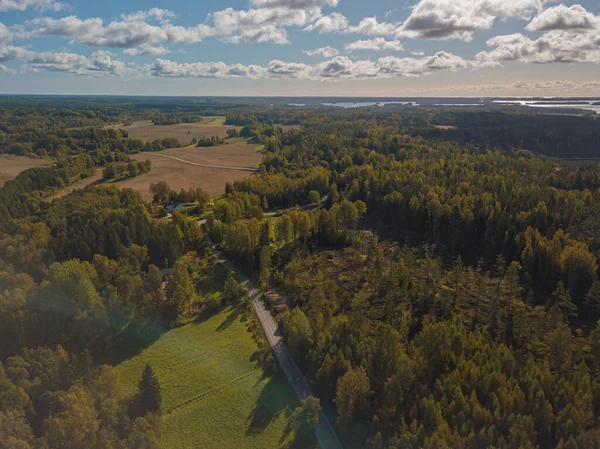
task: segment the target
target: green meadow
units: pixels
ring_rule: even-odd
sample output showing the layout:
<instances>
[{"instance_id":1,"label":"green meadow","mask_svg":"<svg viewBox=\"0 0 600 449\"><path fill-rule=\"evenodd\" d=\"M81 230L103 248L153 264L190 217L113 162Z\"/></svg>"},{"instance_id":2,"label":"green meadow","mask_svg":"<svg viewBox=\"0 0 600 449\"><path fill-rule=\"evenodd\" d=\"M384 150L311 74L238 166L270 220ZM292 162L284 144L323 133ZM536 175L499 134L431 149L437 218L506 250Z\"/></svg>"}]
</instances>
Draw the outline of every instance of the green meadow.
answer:
<instances>
[{"instance_id":1,"label":"green meadow","mask_svg":"<svg viewBox=\"0 0 600 449\"><path fill-rule=\"evenodd\" d=\"M286 448L303 449L314 448L314 444L299 440L289 426L289 410L299 405L291 387L285 378L278 376L266 376L254 361L254 354L258 349L237 310L228 310L215 316L169 331L135 355L121 362L118 367L128 395L134 395L143 368L149 362L159 379L162 391L164 416L163 420L162 449L186 449L190 448L215 449L257 449Z\"/></svg>"}]
</instances>

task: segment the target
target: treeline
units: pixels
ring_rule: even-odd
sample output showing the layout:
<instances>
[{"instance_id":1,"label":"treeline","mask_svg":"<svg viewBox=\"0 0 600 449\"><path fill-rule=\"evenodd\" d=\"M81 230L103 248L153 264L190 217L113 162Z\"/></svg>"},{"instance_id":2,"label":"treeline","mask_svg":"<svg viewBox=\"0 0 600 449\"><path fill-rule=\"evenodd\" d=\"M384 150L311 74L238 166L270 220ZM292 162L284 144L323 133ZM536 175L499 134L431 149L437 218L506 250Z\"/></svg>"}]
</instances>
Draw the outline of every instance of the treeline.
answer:
<instances>
[{"instance_id":1,"label":"treeline","mask_svg":"<svg viewBox=\"0 0 600 449\"><path fill-rule=\"evenodd\" d=\"M102 176L104 180L126 177L131 178L148 173L152 167L152 161L148 159L149 160L136 162L137 161L131 161L126 164L124 163L114 163L106 165L102 172Z\"/></svg>"},{"instance_id":2,"label":"treeline","mask_svg":"<svg viewBox=\"0 0 600 449\"><path fill-rule=\"evenodd\" d=\"M154 388L144 388L132 402L121 399L122 384L116 370L108 366L94 367L87 353L82 356L68 353L60 346L54 350L49 348L23 349L18 356L9 357L4 365L0 361L0 384L2 391L0 402L0 433L3 447L28 449L39 448L69 448L82 447L93 449L109 447L117 449L158 449L160 445L160 409L152 399L160 398L160 388L151 374L144 373L139 386L150 385Z\"/></svg>"},{"instance_id":3,"label":"treeline","mask_svg":"<svg viewBox=\"0 0 600 449\"><path fill-rule=\"evenodd\" d=\"M199 147L211 147L223 145L227 144L227 142L222 138L215 136L210 137L204 136L200 136L196 141L196 146Z\"/></svg>"},{"instance_id":4,"label":"treeline","mask_svg":"<svg viewBox=\"0 0 600 449\"><path fill-rule=\"evenodd\" d=\"M524 149L537 153L559 158L582 157L600 157L597 144L600 138L600 128L596 119L591 116L581 117L577 116L524 113L486 112L471 112L440 113L431 121L440 125L448 125L456 128L432 128L411 130L411 134L430 139L449 140L464 144L472 144L481 150L490 149L500 149L506 151L513 149Z\"/></svg>"},{"instance_id":5,"label":"treeline","mask_svg":"<svg viewBox=\"0 0 600 449\"><path fill-rule=\"evenodd\" d=\"M61 188L71 183L73 179L78 178L96 165L91 157L85 157L68 158L56 163L54 167L34 168L26 170L18 175L14 180L7 181L0 189L0 223L15 218L21 218L39 212L44 197L42 192L49 188Z\"/></svg>"}]
</instances>

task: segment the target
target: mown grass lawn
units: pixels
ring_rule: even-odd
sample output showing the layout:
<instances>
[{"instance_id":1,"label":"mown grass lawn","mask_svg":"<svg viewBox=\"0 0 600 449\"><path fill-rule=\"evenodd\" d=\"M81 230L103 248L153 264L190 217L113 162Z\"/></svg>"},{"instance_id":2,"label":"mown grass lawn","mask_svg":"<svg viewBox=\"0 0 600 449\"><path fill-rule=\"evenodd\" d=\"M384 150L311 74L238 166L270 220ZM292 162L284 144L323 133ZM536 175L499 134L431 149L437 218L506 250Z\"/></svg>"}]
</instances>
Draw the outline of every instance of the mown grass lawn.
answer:
<instances>
[{"instance_id":1,"label":"mown grass lawn","mask_svg":"<svg viewBox=\"0 0 600 449\"><path fill-rule=\"evenodd\" d=\"M118 368L129 396L136 392L137 382L146 363L150 364L156 373L162 389L164 417L162 444L162 449L185 449L189 448L216 449L238 448L243 449L286 448L303 449L314 448L314 443L302 443L295 437L294 432L289 430L287 409L296 407L298 402L290 385L284 378L266 376L252 359L257 347L237 311L228 310L210 318L165 333L156 341L131 358L119 363Z\"/></svg>"}]
</instances>

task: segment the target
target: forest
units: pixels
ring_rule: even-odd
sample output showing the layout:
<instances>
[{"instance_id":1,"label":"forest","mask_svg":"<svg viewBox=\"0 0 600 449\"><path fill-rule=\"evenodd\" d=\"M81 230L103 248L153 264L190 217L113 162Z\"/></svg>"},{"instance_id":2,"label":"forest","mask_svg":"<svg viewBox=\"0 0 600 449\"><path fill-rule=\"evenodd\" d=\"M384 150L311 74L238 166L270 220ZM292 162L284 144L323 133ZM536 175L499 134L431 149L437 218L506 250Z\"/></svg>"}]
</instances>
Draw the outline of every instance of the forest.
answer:
<instances>
[{"instance_id":1,"label":"forest","mask_svg":"<svg viewBox=\"0 0 600 449\"><path fill-rule=\"evenodd\" d=\"M0 151L54 158L53 166L27 170L0 188L0 321L0 422L1 448L160 448L161 387L150 365L140 372L138 394L124 400L118 376L108 362L119 340L148 340L195 317L246 302L244 288L220 268L207 242L213 241L270 296L275 291L282 301L270 305L289 349L333 423L345 447L377 449L498 448L600 449L600 279L600 163L569 165L557 157L597 157L600 122L595 118L495 111L408 110L400 107L344 110L218 104L166 106L161 102L0 99ZM224 196L210 199L201 189L175 192L165 182L152 186L153 202L145 203L137 192L110 187L90 187L50 201L48 193L101 166L107 177L132 176L150 164L130 162L130 154L174 142L142 143L105 126L140 119L179 123L214 114L217 109L232 124L243 126L240 135L264 146L264 156L257 175L228 185ZM279 369L257 326L251 330L261 349L258 359L265 369ZM186 209L168 216L164 207L169 202L186 203Z\"/></svg>"}]
</instances>

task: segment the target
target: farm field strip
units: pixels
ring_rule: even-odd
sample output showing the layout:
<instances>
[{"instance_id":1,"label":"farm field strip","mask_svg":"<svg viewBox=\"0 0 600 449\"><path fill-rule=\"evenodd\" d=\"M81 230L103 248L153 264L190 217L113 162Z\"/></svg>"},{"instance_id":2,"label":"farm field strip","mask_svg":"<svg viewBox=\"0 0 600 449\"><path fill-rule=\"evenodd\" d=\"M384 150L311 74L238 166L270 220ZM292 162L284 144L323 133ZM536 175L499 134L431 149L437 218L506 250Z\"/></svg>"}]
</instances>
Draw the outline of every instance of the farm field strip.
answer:
<instances>
[{"instance_id":1,"label":"farm field strip","mask_svg":"<svg viewBox=\"0 0 600 449\"><path fill-rule=\"evenodd\" d=\"M178 161L183 163L201 167L217 169L228 170L247 171L256 172L257 170L256 168L244 167L221 166L217 165L212 165L197 163L181 159L176 157L158 153L154 153L155 155L160 157L167 158ZM141 153L144 154L149 154L147 153Z\"/></svg>"},{"instance_id":2,"label":"farm field strip","mask_svg":"<svg viewBox=\"0 0 600 449\"><path fill-rule=\"evenodd\" d=\"M202 122L192 123L183 123L171 125L155 125L149 120L135 122L128 126L110 125L107 129L122 129L127 131L129 138L141 140L147 142L168 138L174 138L178 140L183 144L191 144L193 138L198 139L201 137L213 137L226 138L228 129L236 129L240 131L241 127L224 125L225 117L207 117Z\"/></svg>"}]
</instances>

